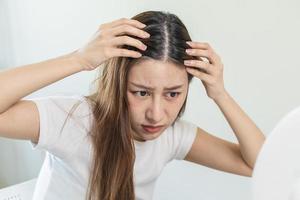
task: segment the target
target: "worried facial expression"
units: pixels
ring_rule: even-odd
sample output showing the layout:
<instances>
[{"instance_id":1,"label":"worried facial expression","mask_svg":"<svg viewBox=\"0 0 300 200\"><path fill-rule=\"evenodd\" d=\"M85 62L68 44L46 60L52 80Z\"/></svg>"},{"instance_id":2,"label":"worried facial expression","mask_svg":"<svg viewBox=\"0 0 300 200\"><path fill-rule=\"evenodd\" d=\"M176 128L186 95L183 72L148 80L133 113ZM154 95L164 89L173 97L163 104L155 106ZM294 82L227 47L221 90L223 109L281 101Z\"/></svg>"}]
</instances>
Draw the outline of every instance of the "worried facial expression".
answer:
<instances>
[{"instance_id":1,"label":"worried facial expression","mask_svg":"<svg viewBox=\"0 0 300 200\"><path fill-rule=\"evenodd\" d=\"M132 66L128 74L127 91L127 96L129 104L129 111L131 118L131 127L132 125L134 139L140 141L152 140L160 136L162 132L172 124L176 118L186 98L188 89L188 76L184 67L168 62L159 61L151 59L146 59Z\"/></svg>"}]
</instances>

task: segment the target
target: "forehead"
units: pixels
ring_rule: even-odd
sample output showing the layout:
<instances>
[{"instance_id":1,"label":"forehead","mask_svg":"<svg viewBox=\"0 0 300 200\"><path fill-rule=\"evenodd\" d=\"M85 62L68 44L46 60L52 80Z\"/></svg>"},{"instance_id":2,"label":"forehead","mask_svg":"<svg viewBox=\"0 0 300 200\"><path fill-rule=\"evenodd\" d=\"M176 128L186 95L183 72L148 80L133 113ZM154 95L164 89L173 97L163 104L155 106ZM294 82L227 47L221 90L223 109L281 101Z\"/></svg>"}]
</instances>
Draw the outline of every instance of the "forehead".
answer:
<instances>
[{"instance_id":1,"label":"forehead","mask_svg":"<svg viewBox=\"0 0 300 200\"><path fill-rule=\"evenodd\" d=\"M188 84L188 76L184 66L182 66L175 64L171 62L167 62L150 59L148 59L137 63L132 66L129 72L128 77L128 81L130 82L134 82L145 85L155 87L167 87L176 85L181 84Z\"/></svg>"}]
</instances>

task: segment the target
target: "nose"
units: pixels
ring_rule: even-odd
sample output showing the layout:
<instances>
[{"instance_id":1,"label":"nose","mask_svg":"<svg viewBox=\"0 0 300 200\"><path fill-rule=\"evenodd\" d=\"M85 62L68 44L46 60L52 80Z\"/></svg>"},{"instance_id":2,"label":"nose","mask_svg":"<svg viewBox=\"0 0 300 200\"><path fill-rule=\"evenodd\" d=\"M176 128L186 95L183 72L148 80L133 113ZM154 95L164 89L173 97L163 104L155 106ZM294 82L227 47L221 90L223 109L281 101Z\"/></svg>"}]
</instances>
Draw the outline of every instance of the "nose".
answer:
<instances>
[{"instance_id":1,"label":"nose","mask_svg":"<svg viewBox=\"0 0 300 200\"><path fill-rule=\"evenodd\" d=\"M156 98L156 99L152 101L152 102L147 110L146 115L146 119L152 124L159 124L160 121L162 121L164 112L163 108L163 104L162 103L159 99L160 98Z\"/></svg>"}]
</instances>

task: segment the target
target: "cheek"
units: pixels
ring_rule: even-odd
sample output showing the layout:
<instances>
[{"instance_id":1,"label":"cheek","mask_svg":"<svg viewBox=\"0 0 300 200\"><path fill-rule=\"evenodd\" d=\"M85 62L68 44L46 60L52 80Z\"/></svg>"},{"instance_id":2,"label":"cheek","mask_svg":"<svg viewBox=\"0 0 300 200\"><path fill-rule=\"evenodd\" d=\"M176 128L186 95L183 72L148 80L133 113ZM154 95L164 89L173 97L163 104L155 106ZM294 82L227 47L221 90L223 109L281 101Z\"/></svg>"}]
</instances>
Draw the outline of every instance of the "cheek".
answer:
<instances>
[{"instance_id":1,"label":"cheek","mask_svg":"<svg viewBox=\"0 0 300 200\"><path fill-rule=\"evenodd\" d=\"M176 110L176 114L179 112L182 107L184 103L185 98L183 98L179 100L176 105L176 109L173 110Z\"/></svg>"},{"instance_id":2,"label":"cheek","mask_svg":"<svg viewBox=\"0 0 300 200\"><path fill-rule=\"evenodd\" d=\"M133 117L137 115L137 113L140 113L142 108L142 106L138 100L134 97L133 98L132 94L128 94L127 96L128 102L128 107L129 111L132 115Z\"/></svg>"},{"instance_id":3,"label":"cheek","mask_svg":"<svg viewBox=\"0 0 300 200\"><path fill-rule=\"evenodd\" d=\"M185 100L185 96L184 95L180 95L182 96L177 98L179 99L174 100L176 101L168 102L166 103L165 108L167 108L169 114L173 115L177 115L180 110L181 109L183 105Z\"/></svg>"},{"instance_id":4,"label":"cheek","mask_svg":"<svg viewBox=\"0 0 300 200\"><path fill-rule=\"evenodd\" d=\"M127 98L130 109L134 109L138 104L138 102L133 95L134 94L132 94L129 92L127 92Z\"/></svg>"},{"instance_id":5,"label":"cheek","mask_svg":"<svg viewBox=\"0 0 300 200\"><path fill-rule=\"evenodd\" d=\"M177 99L176 104L177 105L173 105L177 107L175 108L174 109L176 113L176 116L178 114L182 107L187 97L186 98L186 94L187 93L183 94Z\"/></svg>"}]
</instances>

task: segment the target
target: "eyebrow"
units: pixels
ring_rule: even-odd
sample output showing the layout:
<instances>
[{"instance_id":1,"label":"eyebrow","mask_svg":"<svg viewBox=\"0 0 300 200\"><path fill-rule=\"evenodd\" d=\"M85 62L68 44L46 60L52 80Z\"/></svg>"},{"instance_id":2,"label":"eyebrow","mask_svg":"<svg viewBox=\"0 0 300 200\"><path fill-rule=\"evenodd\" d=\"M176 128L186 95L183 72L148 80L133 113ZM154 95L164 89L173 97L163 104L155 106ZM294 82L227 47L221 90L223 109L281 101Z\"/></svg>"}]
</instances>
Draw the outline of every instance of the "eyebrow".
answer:
<instances>
[{"instance_id":1,"label":"eyebrow","mask_svg":"<svg viewBox=\"0 0 300 200\"><path fill-rule=\"evenodd\" d=\"M154 88L152 87L147 86L131 82L130 81L131 84L137 87L146 89L150 90L154 90ZM185 85L181 84L183 85L177 85L170 87L165 87L164 90L173 90L178 89L183 87Z\"/></svg>"}]
</instances>

